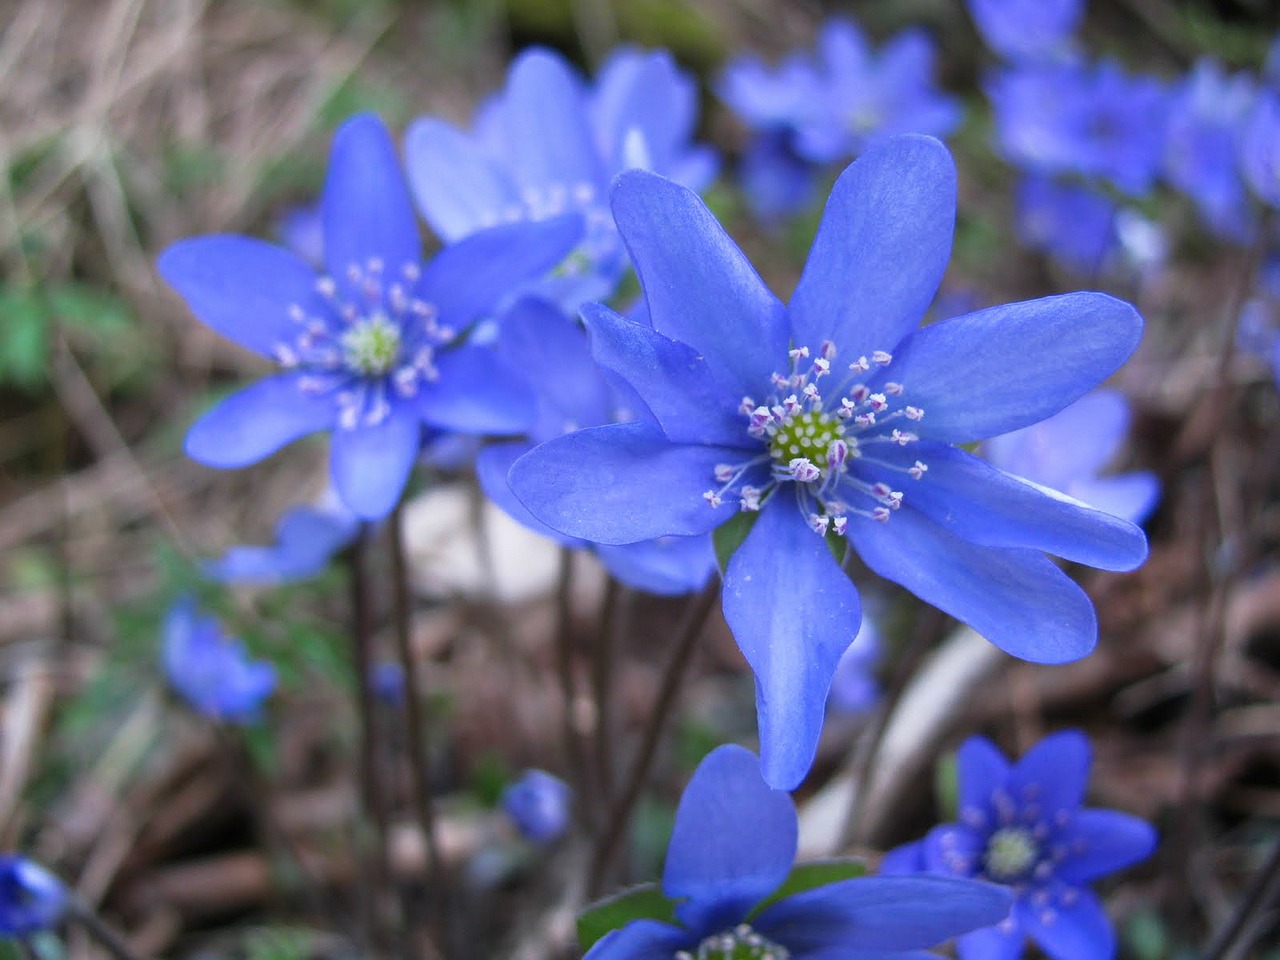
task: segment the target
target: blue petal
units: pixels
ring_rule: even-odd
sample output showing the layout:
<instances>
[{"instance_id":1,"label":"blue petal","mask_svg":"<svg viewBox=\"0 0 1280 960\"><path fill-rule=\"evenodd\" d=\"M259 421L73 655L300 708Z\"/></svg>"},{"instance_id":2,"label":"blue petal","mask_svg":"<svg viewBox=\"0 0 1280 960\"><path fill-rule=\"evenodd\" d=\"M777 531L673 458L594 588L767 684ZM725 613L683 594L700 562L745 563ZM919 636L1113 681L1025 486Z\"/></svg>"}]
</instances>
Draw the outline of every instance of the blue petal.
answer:
<instances>
[{"instance_id":1,"label":"blue petal","mask_svg":"<svg viewBox=\"0 0 1280 960\"><path fill-rule=\"evenodd\" d=\"M353 265L364 267L370 259L381 260L388 271L398 270L405 264L418 264L422 258L421 241L411 199L391 137L380 119L372 114L360 114L345 122L335 133L321 204L324 227L324 252L328 271L339 284L348 284L347 269Z\"/></svg>"},{"instance_id":2,"label":"blue petal","mask_svg":"<svg viewBox=\"0 0 1280 960\"><path fill-rule=\"evenodd\" d=\"M1036 744L1014 764L1006 781L1006 790L1020 802L1033 801L1040 809L1040 819L1053 823L1059 813L1074 813L1083 801L1091 763L1091 748L1087 737L1077 730L1065 730L1047 736Z\"/></svg>"},{"instance_id":3,"label":"blue petal","mask_svg":"<svg viewBox=\"0 0 1280 960\"><path fill-rule=\"evenodd\" d=\"M272 356L276 345L295 341L299 325L290 316L290 307L300 306L312 316L327 309L316 292L316 271L297 255L279 246L246 237L231 235L212 235L180 241L167 248L156 261L159 274L181 295L194 315L217 332L260 354Z\"/></svg>"},{"instance_id":4,"label":"blue petal","mask_svg":"<svg viewBox=\"0 0 1280 960\"><path fill-rule=\"evenodd\" d=\"M737 410L743 400L732 384L726 384L690 346L668 338L649 327L628 320L602 305L589 303L582 307L581 314L590 331L593 354L597 362L621 376L638 392L671 441L681 443L707 443L759 448L760 442L748 437L746 418Z\"/></svg>"},{"instance_id":5,"label":"blue petal","mask_svg":"<svg viewBox=\"0 0 1280 960\"><path fill-rule=\"evenodd\" d=\"M309 578L319 573L337 551L352 541L357 523L351 518L307 506L298 506L286 511L276 526L276 543L270 546L238 546L230 548L220 560L204 564L203 571L207 577L220 581L266 583Z\"/></svg>"},{"instance_id":6,"label":"blue petal","mask_svg":"<svg viewBox=\"0 0 1280 960\"><path fill-rule=\"evenodd\" d=\"M790 795L770 788L762 778L758 757L738 745L724 745L713 750L699 765L679 802L663 874L663 892L672 899L688 898L677 907L677 917L694 931L713 933L744 920L750 908L780 886L790 872L796 852L799 825Z\"/></svg>"},{"instance_id":7,"label":"blue petal","mask_svg":"<svg viewBox=\"0 0 1280 960\"><path fill-rule=\"evenodd\" d=\"M802 781L812 763L822 726L828 692L838 662L858 632L861 614L858 592L833 557L824 538L810 529L787 486L779 488L767 503L743 544L733 555L726 570L723 600L724 616L755 675L762 767L766 781L779 789L792 789Z\"/></svg>"},{"instance_id":8,"label":"blue petal","mask_svg":"<svg viewBox=\"0 0 1280 960\"><path fill-rule=\"evenodd\" d=\"M895 848L885 853L880 862L877 874L885 876L911 875L925 871L924 852L924 841L916 841Z\"/></svg>"},{"instance_id":9,"label":"blue petal","mask_svg":"<svg viewBox=\"0 0 1280 960\"><path fill-rule=\"evenodd\" d=\"M1083 884L1143 860L1154 851L1158 836L1151 825L1136 816L1109 810L1082 809L1076 812L1070 824L1059 835L1058 840L1067 847L1067 855L1055 865L1055 877L1070 884Z\"/></svg>"},{"instance_id":10,"label":"blue petal","mask_svg":"<svg viewBox=\"0 0 1280 960\"><path fill-rule=\"evenodd\" d=\"M1006 888L976 881L946 877L922 876L859 878L837 882L789 897L763 911L754 925L762 933L795 953L820 949L835 942L849 942L866 951L926 949L959 934L1000 921L1008 914L1012 898Z\"/></svg>"},{"instance_id":11,"label":"blue petal","mask_svg":"<svg viewBox=\"0 0 1280 960\"><path fill-rule=\"evenodd\" d=\"M960 960L1018 960L1022 957L1025 938L1022 932L1014 922L1008 922L974 931L957 939L956 946L957 954Z\"/></svg>"},{"instance_id":12,"label":"blue petal","mask_svg":"<svg viewBox=\"0 0 1280 960\"><path fill-rule=\"evenodd\" d=\"M405 135L406 168L411 188L424 217L439 237L449 244L475 232L501 223L509 210L523 210L518 192L492 158L471 138L444 121L433 118L422 118L410 124Z\"/></svg>"},{"instance_id":13,"label":"blue petal","mask_svg":"<svg viewBox=\"0 0 1280 960\"><path fill-rule=\"evenodd\" d=\"M689 593L703 587L715 569L716 562L710 537L705 535L696 537L666 537L622 545L598 545L596 554L611 575L626 586L660 595L676 596Z\"/></svg>"},{"instance_id":14,"label":"blue petal","mask_svg":"<svg viewBox=\"0 0 1280 960\"><path fill-rule=\"evenodd\" d=\"M439 377L422 385L416 398L416 407L424 422L439 428L474 434L511 434L524 432L534 421L536 402L532 390L524 380L510 370L493 348L468 344L447 350L437 356L435 362Z\"/></svg>"},{"instance_id":15,"label":"blue petal","mask_svg":"<svg viewBox=\"0 0 1280 960\"><path fill-rule=\"evenodd\" d=\"M227 469L244 467L255 463L302 436L329 428L337 418L333 396L304 392L299 386L299 374L284 374L259 381L227 397L196 421L186 435L185 449L188 456L208 466Z\"/></svg>"},{"instance_id":16,"label":"blue petal","mask_svg":"<svg viewBox=\"0 0 1280 960\"><path fill-rule=\"evenodd\" d=\"M693 192L646 171L630 170L615 178L611 201L615 219L635 265L655 330L667 337L688 344L705 357L711 369L728 374L739 398L768 390L770 374L787 369L788 334L784 308L700 199Z\"/></svg>"},{"instance_id":17,"label":"blue petal","mask_svg":"<svg viewBox=\"0 0 1280 960\"><path fill-rule=\"evenodd\" d=\"M510 152L510 161L523 188L545 189L554 185L568 186L570 194L577 184L588 184L594 187L604 182L605 176L599 165L597 147L587 120L585 96L580 79L560 55L550 50L535 48L522 53L510 67L504 98L505 135L509 143L518 147Z\"/></svg>"},{"instance_id":18,"label":"blue petal","mask_svg":"<svg viewBox=\"0 0 1280 960\"><path fill-rule=\"evenodd\" d=\"M982 870L986 844L986 836L962 823L937 825L926 836L924 843L925 873L972 877Z\"/></svg>"},{"instance_id":19,"label":"blue petal","mask_svg":"<svg viewBox=\"0 0 1280 960\"><path fill-rule=\"evenodd\" d=\"M1092 603L1079 586L1040 553L1024 549L980 547L956 537L906 505L883 524L860 518L851 521L849 530L858 553L874 572L907 588L917 596L967 624L1007 653L1032 662L1059 663L1079 659L1091 651L1097 642L1097 622Z\"/></svg>"},{"instance_id":20,"label":"blue petal","mask_svg":"<svg viewBox=\"0 0 1280 960\"><path fill-rule=\"evenodd\" d=\"M1141 471L1077 482L1066 491L1073 497L1099 510L1135 523L1141 523L1152 511L1160 499L1161 487L1159 479L1151 472Z\"/></svg>"},{"instance_id":21,"label":"blue petal","mask_svg":"<svg viewBox=\"0 0 1280 960\"><path fill-rule=\"evenodd\" d=\"M967 819L986 814L990 806L992 793L998 789L1002 789L1012 767L1001 751L989 740L981 736L972 736L963 742L957 752L958 810L961 817Z\"/></svg>"},{"instance_id":22,"label":"blue petal","mask_svg":"<svg viewBox=\"0 0 1280 960\"><path fill-rule=\"evenodd\" d=\"M410 406L402 402L393 402L390 414L378 424L336 429L333 433L331 447L331 471L335 490L345 506L362 519L377 520L389 514L399 501L421 446L421 423Z\"/></svg>"},{"instance_id":23,"label":"blue petal","mask_svg":"<svg viewBox=\"0 0 1280 960\"><path fill-rule=\"evenodd\" d=\"M790 953L797 960L942 960L941 955L926 951L874 950L869 951L854 947L841 945L835 946L828 945L818 949Z\"/></svg>"},{"instance_id":24,"label":"blue petal","mask_svg":"<svg viewBox=\"0 0 1280 960\"><path fill-rule=\"evenodd\" d=\"M582 218L574 213L537 222L519 222L492 228L466 237L438 252L424 269L419 287L422 297L436 306L442 323L460 332L478 319L493 311L524 282L537 279L557 265L572 249L581 237L583 227Z\"/></svg>"},{"instance_id":25,"label":"blue petal","mask_svg":"<svg viewBox=\"0 0 1280 960\"><path fill-rule=\"evenodd\" d=\"M1130 416L1129 405L1124 395L1115 390L1097 389L1051 417L1021 430L991 438L983 446L985 455L997 467L1041 485L1065 492L1076 482L1094 478L1115 457L1129 429Z\"/></svg>"},{"instance_id":26,"label":"blue petal","mask_svg":"<svg viewBox=\"0 0 1280 960\"><path fill-rule=\"evenodd\" d=\"M928 465L928 472L907 490L910 505L945 529L967 541L984 546L1032 548L1105 570L1133 570L1147 558L1147 543L1143 531L1132 523L1074 500L1061 493L1016 478L958 448L939 443L923 442L904 448L911 461L917 457Z\"/></svg>"},{"instance_id":27,"label":"blue petal","mask_svg":"<svg viewBox=\"0 0 1280 960\"><path fill-rule=\"evenodd\" d=\"M608 933L594 944L582 960L671 960L677 951L696 946L696 942L687 932L667 923L650 919L638 919Z\"/></svg>"},{"instance_id":28,"label":"blue petal","mask_svg":"<svg viewBox=\"0 0 1280 960\"><path fill-rule=\"evenodd\" d=\"M566 546L581 547L585 545L584 541L562 534L538 520L511 491L507 478L512 464L531 449L531 445L523 440L489 445L480 451L475 462L477 478L485 495L512 518L527 528Z\"/></svg>"},{"instance_id":29,"label":"blue petal","mask_svg":"<svg viewBox=\"0 0 1280 960\"><path fill-rule=\"evenodd\" d=\"M1116 947L1114 931L1102 905L1092 892L1084 888L1059 888L1053 891L1056 895L1049 907L1038 907L1030 899L1020 899L1015 906L1015 916L1020 929L1034 941L1054 960L1106 960L1115 956ZM1061 898L1067 892L1069 904Z\"/></svg>"},{"instance_id":30,"label":"blue petal","mask_svg":"<svg viewBox=\"0 0 1280 960\"><path fill-rule=\"evenodd\" d=\"M947 149L936 139L913 135L893 138L873 147L845 170L833 188L803 274L789 307L794 343L816 349L827 339L852 359L876 350L893 351L899 342L921 322L949 261L955 213L956 173Z\"/></svg>"},{"instance_id":31,"label":"blue petal","mask_svg":"<svg viewBox=\"0 0 1280 960\"><path fill-rule=\"evenodd\" d=\"M894 380L904 384L909 402L924 410L924 419L913 427L920 437L962 444L1018 429L1056 413L1114 372L1133 352L1141 338L1142 320L1131 305L1101 293L1076 293L994 307L929 325L913 334L897 349L890 371Z\"/></svg>"},{"instance_id":32,"label":"blue petal","mask_svg":"<svg viewBox=\"0 0 1280 960\"><path fill-rule=\"evenodd\" d=\"M728 508L712 509L701 495L713 486L715 465L738 458L738 451L725 448L671 443L655 428L640 421L585 429L542 444L515 462L508 477L511 488L537 518L566 534L604 544L632 543L667 535L696 535L708 532L731 517Z\"/></svg>"}]
</instances>

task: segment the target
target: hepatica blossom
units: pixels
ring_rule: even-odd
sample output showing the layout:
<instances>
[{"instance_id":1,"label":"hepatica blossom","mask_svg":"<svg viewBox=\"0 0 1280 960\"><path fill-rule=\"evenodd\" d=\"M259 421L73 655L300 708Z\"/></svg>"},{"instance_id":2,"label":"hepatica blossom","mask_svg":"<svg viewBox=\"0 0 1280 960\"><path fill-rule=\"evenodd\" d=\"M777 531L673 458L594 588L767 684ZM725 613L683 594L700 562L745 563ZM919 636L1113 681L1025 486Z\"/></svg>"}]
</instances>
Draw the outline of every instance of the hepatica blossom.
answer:
<instances>
[{"instance_id":1,"label":"hepatica blossom","mask_svg":"<svg viewBox=\"0 0 1280 960\"><path fill-rule=\"evenodd\" d=\"M0 936L23 939L35 933L52 928L61 920L69 904L69 893L58 878L31 860L15 854L0 855Z\"/></svg>"},{"instance_id":2,"label":"hepatica blossom","mask_svg":"<svg viewBox=\"0 0 1280 960\"><path fill-rule=\"evenodd\" d=\"M1128 399L1118 391L1099 388L1058 413L1038 423L984 442L984 453L995 466L1121 518L1140 524L1149 514L1159 499L1160 483L1150 471L1134 471L1111 476L1099 476L1105 466L1117 456L1128 434L1131 416Z\"/></svg>"},{"instance_id":3,"label":"hepatica blossom","mask_svg":"<svg viewBox=\"0 0 1280 960\"><path fill-rule=\"evenodd\" d=\"M1085 0L967 0L967 6L984 41L993 52L1013 61L1027 61L1058 57L1068 52L1072 36L1084 14Z\"/></svg>"},{"instance_id":4,"label":"hepatica blossom","mask_svg":"<svg viewBox=\"0 0 1280 960\"><path fill-rule=\"evenodd\" d=\"M1025 939L1032 939L1052 960L1108 960L1115 955L1115 934L1100 902L1087 886L1090 881L1147 858L1155 848L1156 832L1139 818L1116 811L1082 808L1091 759L1088 741L1080 732L1068 731L1046 737L1013 765L986 738L972 737L961 746L958 757L959 822L936 827L922 841L890 852L881 868L884 875L941 875L982 879L1007 886L1016 898L1012 912L997 925L960 936L957 945L960 960L1014 960L1022 955Z\"/></svg>"},{"instance_id":5,"label":"hepatica blossom","mask_svg":"<svg viewBox=\"0 0 1280 960\"><path fill-rule=\"evenodd\" d=\"M628 264L607 206L608 184L616 172L643 166L699 191L713 179L719 161L713 151L692 141L697 115L697 88L692 78L677 68L666 51L647 52L626 48L616 51L602 68L594 87L589 88L561 55L537 47L524 52L511 64L505 89L484 106L470 135L437 118L422 118L411 124L406 134L407 169L414 193L427 222L448 244L500 223L534 222L572 210L584 215L587 233L571 257L558 266L558 276L539 285L540 291L573 309L584 299L609 297Z\"/></svg>"},{"instance_id":6,"label":"hepatica blossom","mask_svg":"<svg viewBox=\"0 0 1280 960\"><path fill-rule=\"evenodd\" d=\"M226 636L217 620L200 612L192 598L184 596L173 605L164 622L162 634L162 664L171 685L196 711L216 720L244 723L253 722L259 715L262 703L276 688L276 673L270 662L250 660L241 642Z\"/></svg>"},{"instance_id":7,"label":"hepatica blossom","mask_svg":"<svg viewBox=\"0 0 1280 960\"><path fill-rule=\"evenodd\" d=\"M358 517L384 517L398 501L419 450L423 425L468 433L517 432L527 427L528 394L518 379L497 375L492 349L463 339L469 327L496 307L516 284L544 273L577 243L582 224L576 215L499 228L451 246L424 265L412 203L389 135L377 117L365 114L348 121L336 132L322 198L324 274L287 249L246 237L216 234L171 245L159 258L159 271L203 322L246 347L274 360L281 371L227 398L193 424L186 438L187 454L210 466L232 468L253 464L294 439L316 431L332 430L332 480L340 498Z\"/></svg>"},{"instance_id":8,"label":"hepatica blossom","mask_svg":"<svg viewBox=\"0 0 1280 960\"><path fill-rule=\"evenodd\" d=\"M277 583L308 579L319 574L337 552L353 542L361 522L338 502L318 506L298 505L287 509L276 525L274 543L266 546L244 545L232 546L221 558L204 564L203 571L208 578L224 582Z\"/></svg>"},{"instance_id":9,"label":"hepatica blossom","mask_svg":"<svg viewBox=\"0 0 1280 960\"><path fill-rule=\"evenodd\" d=\"M719 746L702 761L681 798L666 859L661 891L674 904L663 918L638 919L605 934L587 953L587 960L644 960L661 956L687 960L788 960L837 956L849 960L914 960L931 955L917 953L960 933L1002 918L1008 911L1008 894L993 885L945 878L855 878L838 880L778 897L779 890L791 873L797 845L797 816L789 795L770 789L761 776L757 757L739 746Z\"/></svg>"},{"instance_id":10,"label":"hepatica blossom","mask_svg":"<svg viewBox=\"0 0 1280 960\"><path fill-rule=\"evenodd\" d=\"M790 788L802 779L813 759L832 673L859 628L860 598L831 550L851 545L871 569L969 624L1008 653L1043 663L1081 658L1096 644L1096 617L1089 599L1041 551L1108 569L1133 569L1146 557L1145 537L1135 526L1003 473L955 446L1027 426L1059 411L1116 369L1134 351L1142 322L1131 306L1100 293L1082 293L996 307L918 328L948 263L955 210L955 170L945 146L930 138L910 136L888 140L851 165L836 183L800 282L788 307L776 299L696 195L662 178L638 171L621 175L613 192L614 214L640 276L653 327L630 321L597 304L583 308L597 361L630 383L657 419L592 427L545 443L515 462L508 479L532 514L561 532L603 543L627 543L664 535L696 535L736 521L725 533L747 534L724 570L724 614L755 675L764 778L775 787Z\"/></svg>"},{"instance_id":11,"label":"hepatica blossom","mask_svg":"<svg viewBox=\"0 0 1280 960\"><path fill-rule=\"evenodd\" d=\"M501 805L522 836L536 843L550 843L563 835L569 826L572 791L564 781L543 770L531 769L505 788L501 797Z\"/></svg>"}]
</instances>

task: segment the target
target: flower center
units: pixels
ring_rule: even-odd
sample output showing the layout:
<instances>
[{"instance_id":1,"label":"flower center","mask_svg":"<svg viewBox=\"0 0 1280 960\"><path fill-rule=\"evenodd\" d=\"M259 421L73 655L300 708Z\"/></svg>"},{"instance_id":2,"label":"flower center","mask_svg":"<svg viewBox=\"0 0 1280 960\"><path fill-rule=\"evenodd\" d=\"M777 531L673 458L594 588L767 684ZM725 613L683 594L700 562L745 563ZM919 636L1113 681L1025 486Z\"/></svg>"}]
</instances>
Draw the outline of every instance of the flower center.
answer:
<instances>
[{"instance_id":1,"label":"flower center","mask_svg":"<svg viewBox=\"0 0 1280 960\"><path fill-rule=\"evenodd\" d=\"M1040 852L1039 847L1031 833L1025 829L1017 827L1004 827L994 832L989 839L984 857L985 871L990 878L1000 881L1011 881L1027 874L1039 859Z\"/></svg>"},{"instance_id":2,"label":"flower center","mask_svg":"<svg viewBox=\"0 0 1280 960\"><path fill-rule=\"evenodd\" d=\"M740 924L732 930L706 937L694 951L678 951L675 956L676 960L788 960L790 953L786 948L760 935L749 924Z\"/></svg>"},{"instance_id":3,"label":"flower center","mask_svg":"<svg viewBox=\"0 0 1280 960\"><path fill-rule=\"evenodd\" d=\"M884 522L902 505L903 493L894 488L901 473L921 480L928 466L894 450L916 442L916 434L901 427L924 418L924 410L903 402L904 386L887 378L892 356L883 350L851 362L842 378L833 377L836 346L828 340L810 365L807 346L790 350L790 372L771 375L771 393L763 404L745 396L739 410L748 419L747 433L764 444L764 452L739 464L717 464L714 477L720 486L703 493L712 508L735 498L741 510L757 511L781 484L794 483L800 508L814 532L845 534L850 514ZM820 388L818 383L829 376L838 382L834 389Z\"/></svg>"},{"instance_id":4,"label":"flower center","mask_svg":"<svg viewBox=\"0 0 1280 960\"><path fill-rule=\"evenodd\" d=\"M341 335L340 340L344 355L344 363L352 372L368 376L387 374L399 362L401 347L401 332L399 326L380 313L375 313L372 317L359 321Z\"/></svg>"}]
</instances>

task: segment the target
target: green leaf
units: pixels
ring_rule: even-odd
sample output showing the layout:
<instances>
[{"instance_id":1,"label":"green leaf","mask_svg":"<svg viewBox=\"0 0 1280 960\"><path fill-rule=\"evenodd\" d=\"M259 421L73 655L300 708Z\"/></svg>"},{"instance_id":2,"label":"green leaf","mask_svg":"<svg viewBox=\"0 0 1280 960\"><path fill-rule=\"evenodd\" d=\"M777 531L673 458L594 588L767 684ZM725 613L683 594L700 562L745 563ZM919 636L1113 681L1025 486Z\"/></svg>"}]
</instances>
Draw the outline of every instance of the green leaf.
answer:
<instances>
[{"instance_id":1,"label":"green leaf","mask_svg":"<svg viewBox=\"0 0 1280 960\"><path fill-rule=\"evenodd\" d=\"M719 568L722 573L726 570L729 560L745 540L759 516L757 511L740 511L730 519L713 531L713 543Z\"/></svg>"},{"instance_id":2,"label":"green leaf","mask_svg":"<svg viewBox=\"0 0 1280 960\"><path fill-rule=\"evenodd\" d=\"M958 768L956 754L950 754L940 759L935 769L934 781L936 801L943 821L955 820L958 816Z\"/></svg>"},{"instance_id":3,"label":"green leaf","mask_svg":"<svg viewBox=\"0 0 1280 960\"><path fill-rule=\"evenodd\" d=\"M753 909L751 916L753 917L772 905L788 897L840 881L865 876L867 872L866 864L860 860L852 858L833 858L799 864L794 867L784 883L770 896Z\"/></svg>"},{"instance_id":4,"label":"green leaf","mask_svg":"<svg viewBox=\"0 0 1280 960\"><path fill-rule=\"evenodd\" d=\"M581 949L585 952L608 933L638 919L653 919L669 923L676 923L674 903L663 894L658 884L650 883L628 889L612 897L599 901L580 913L577 919L577 931Z\"/></svg>"},{"instance_id":5,"label":"green leaf","mask_svg":"<svg viewBox=\"0 0 1280 960\"><path fill-rule=\"evenodd\" d=\"M49 348L48 336L49 316L45 305L38 291L19 289L0 289L0 366L0 381L19 387L30 389L43 383Z\"/></svg>"}]
</instances>

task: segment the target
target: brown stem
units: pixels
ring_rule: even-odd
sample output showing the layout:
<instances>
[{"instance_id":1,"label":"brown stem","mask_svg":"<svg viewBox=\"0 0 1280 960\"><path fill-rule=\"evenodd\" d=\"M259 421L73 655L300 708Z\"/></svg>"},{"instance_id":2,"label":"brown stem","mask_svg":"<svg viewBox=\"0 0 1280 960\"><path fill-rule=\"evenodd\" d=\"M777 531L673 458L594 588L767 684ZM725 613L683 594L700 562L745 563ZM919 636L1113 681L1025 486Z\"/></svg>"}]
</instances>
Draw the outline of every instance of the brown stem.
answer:
<instances>
[{"instance_id":1,"label":"brown stem","mask_svg":"<svg viewBox=\"0 0 1280 960\"><path fill-rule=\"evenodd\" d=\"M557 669L563 704L563 734L570 781L577 797L584 798L588 792L586 781L586 754L582 736L575 721L577 686L573 666L572 576L573 551L562 546L559 552L559 563L556 596L557 636Z\"/></svg>"},{"instance_id":2,"label":"brown stem","mask_svg":"<svg viewBox=\"0 0 1280 960\"><path fill-rule=\"evenodd\" d=\"M592 678L592 692L596 715L594 764L595 768L596 797L591 807L604 815L613 803L614 781L613 751L614 747L613 714L610 693L613 679L616 648L621 638L621 622L631 599L629 591L610 576L607 581L605 597L594 647Z\"/></svg>"}]
</instances>

